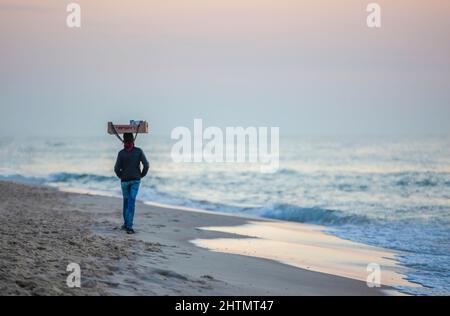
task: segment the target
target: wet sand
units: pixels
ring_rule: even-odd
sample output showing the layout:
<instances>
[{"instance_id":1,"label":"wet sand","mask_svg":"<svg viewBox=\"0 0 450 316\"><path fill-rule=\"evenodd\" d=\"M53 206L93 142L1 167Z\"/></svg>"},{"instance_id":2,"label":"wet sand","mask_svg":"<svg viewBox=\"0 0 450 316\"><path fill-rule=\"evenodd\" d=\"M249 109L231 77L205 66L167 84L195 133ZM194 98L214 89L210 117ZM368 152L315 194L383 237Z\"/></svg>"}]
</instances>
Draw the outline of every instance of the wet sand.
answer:
<instances>
[{"instance_id":1,"label":"wet sand","mask_svg":"<svg viewBox=\"0 0 450 316\"><path fill-rule=\"evenodd\" d=\"M300 236L304 236L306 249L301 258L307 258L310 250L311 259L305 268L277 257L264 255L255 245L264 241L279 242L279 235L270 238L268 227L280 229L284 222L227 216L208 212L198 212L138 203L135 218L136 235L128 235L120 231L122 199L85 194L63 192L47 187L26 185L0 181L0 295L376 295L395 294L388 285L370 289L362 279L363 274L354 275L346 273L356 268L367 269L362 263L380 260L384 264L395 264L390 253L355 243L342 243L335 240L340 247L338 252L333 243L318 228L311 231L308 225L296 224L310 234L300 235L296 232L297 244L302 242ZM71 261L81 265L81 288L68 288L66 284L67 273L66 268ZM401 275L396 275L384 284L391 284L402 281ZM258 236L249 237L259 230L250 231L248 227L265 227ZM247 254L242 252L242 242L251 241ZM361 255L361 248L368 259L360 258L353 262L354 254ZM314 271L316 262L322 262L322 270ZM284 254L275 243L274 253ZM312 251L313 244L316 250L320 248L319 256ZM342 255L347 255L343 264Z\"/></svg>"}]
</instances>

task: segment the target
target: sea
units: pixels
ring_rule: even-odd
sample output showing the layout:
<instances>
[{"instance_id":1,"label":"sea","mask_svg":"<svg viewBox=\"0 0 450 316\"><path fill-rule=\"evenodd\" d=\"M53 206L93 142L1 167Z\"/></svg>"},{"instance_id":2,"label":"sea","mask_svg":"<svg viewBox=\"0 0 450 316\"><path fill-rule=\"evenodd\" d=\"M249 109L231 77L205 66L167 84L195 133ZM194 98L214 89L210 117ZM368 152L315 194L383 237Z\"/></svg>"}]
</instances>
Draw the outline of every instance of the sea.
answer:
<instances>
[{"instance_id":1,"label":"sea","mask_svg":"<svg viewBox=\"0 0 450 316\"><path fill-rule=\"evenodd\" d=\"M144 150L150 162L150 172L142 182L138 200L248 216L317 224L330 228L329 232L343 238L396 251L401 265L408 267L407 279L423 286L416 288L397 288L403 293L418 295L450 295L450 136L395 136L280 136L279 169L272 173L262 173L259 165L244 163L175 163L171 157L171 149L175 142L168 137L151 135L138 136L137 145ZM115 137L105 135L100 137L12 138L0 138L0 179L26 183L47 185L64 189L79 189L102 195L120 196L120 183L113 171L114 162L122 145Z\"/></svg>"}]
</instances>

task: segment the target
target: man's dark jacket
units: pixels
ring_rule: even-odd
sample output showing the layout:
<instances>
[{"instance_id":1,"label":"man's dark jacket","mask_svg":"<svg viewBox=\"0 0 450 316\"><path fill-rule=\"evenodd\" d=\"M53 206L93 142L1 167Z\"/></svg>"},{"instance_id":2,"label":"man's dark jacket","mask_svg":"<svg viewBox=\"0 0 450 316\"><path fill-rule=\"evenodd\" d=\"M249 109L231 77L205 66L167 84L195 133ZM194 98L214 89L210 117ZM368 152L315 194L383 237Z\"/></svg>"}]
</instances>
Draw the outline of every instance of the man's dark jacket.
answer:
<instances>
[{"instance_id":1,"label":"man's dark jacket","mask_svg":"<svg viewBox=\"0 0 450 316\"><path fill-rule=\"evenodd\" d=\"M116 174L121 180L122 182L126 181L139 180L144 177L145 177L149 169L149 163L143 151L139 147L135 147L130 151L125 150L127 149L122 149L118 154L114 170ZM141 162L143 166L142 172L140 167Z\"/></svg>"}]
</instances>

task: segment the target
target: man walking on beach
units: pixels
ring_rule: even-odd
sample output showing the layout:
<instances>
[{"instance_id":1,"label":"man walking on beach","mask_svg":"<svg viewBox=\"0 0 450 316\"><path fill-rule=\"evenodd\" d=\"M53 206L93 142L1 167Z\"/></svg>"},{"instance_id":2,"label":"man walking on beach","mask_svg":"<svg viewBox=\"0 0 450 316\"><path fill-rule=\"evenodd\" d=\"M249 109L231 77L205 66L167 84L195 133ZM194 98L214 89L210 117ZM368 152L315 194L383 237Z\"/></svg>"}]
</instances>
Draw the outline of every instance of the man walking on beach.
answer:
<instances>
[{"instance_id":1,"label":"man walking on beach","mask_svg":"<svg viewBox=\"0 0 450 316\"><path fill-rule=\"evenodd\" d=\"M124 133L124 148L119 152L114 169L116 174L121 180L121 185L123 196L123 215L124 223L121 228L129 234L134 234L133 224L135 209L135 204L140 184L140 180L145 177L149 169L149 163L143 151L139 148L134 146L134 138L132 133ZM141 162L143 166L142 172L140 166Z\"/></svg>"}]
</instances>

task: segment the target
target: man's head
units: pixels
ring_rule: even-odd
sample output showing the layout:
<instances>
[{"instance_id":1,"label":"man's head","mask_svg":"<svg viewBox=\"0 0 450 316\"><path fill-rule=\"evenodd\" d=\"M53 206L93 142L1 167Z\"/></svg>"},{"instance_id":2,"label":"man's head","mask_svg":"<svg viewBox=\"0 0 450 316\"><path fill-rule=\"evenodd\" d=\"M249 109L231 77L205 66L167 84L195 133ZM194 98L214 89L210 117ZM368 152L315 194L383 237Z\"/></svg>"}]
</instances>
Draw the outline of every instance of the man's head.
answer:
<instances>
[{"instance_id":1,"label":"man's head","mask_svg":"<svg viewBox=\"0 0 450 316\"><path fill-rule=\"evenodd\" d=\"M132 133L125 133L124 136L124 143L130 143L134 142L134 138Z\"/></svg>"}]
</instances>

